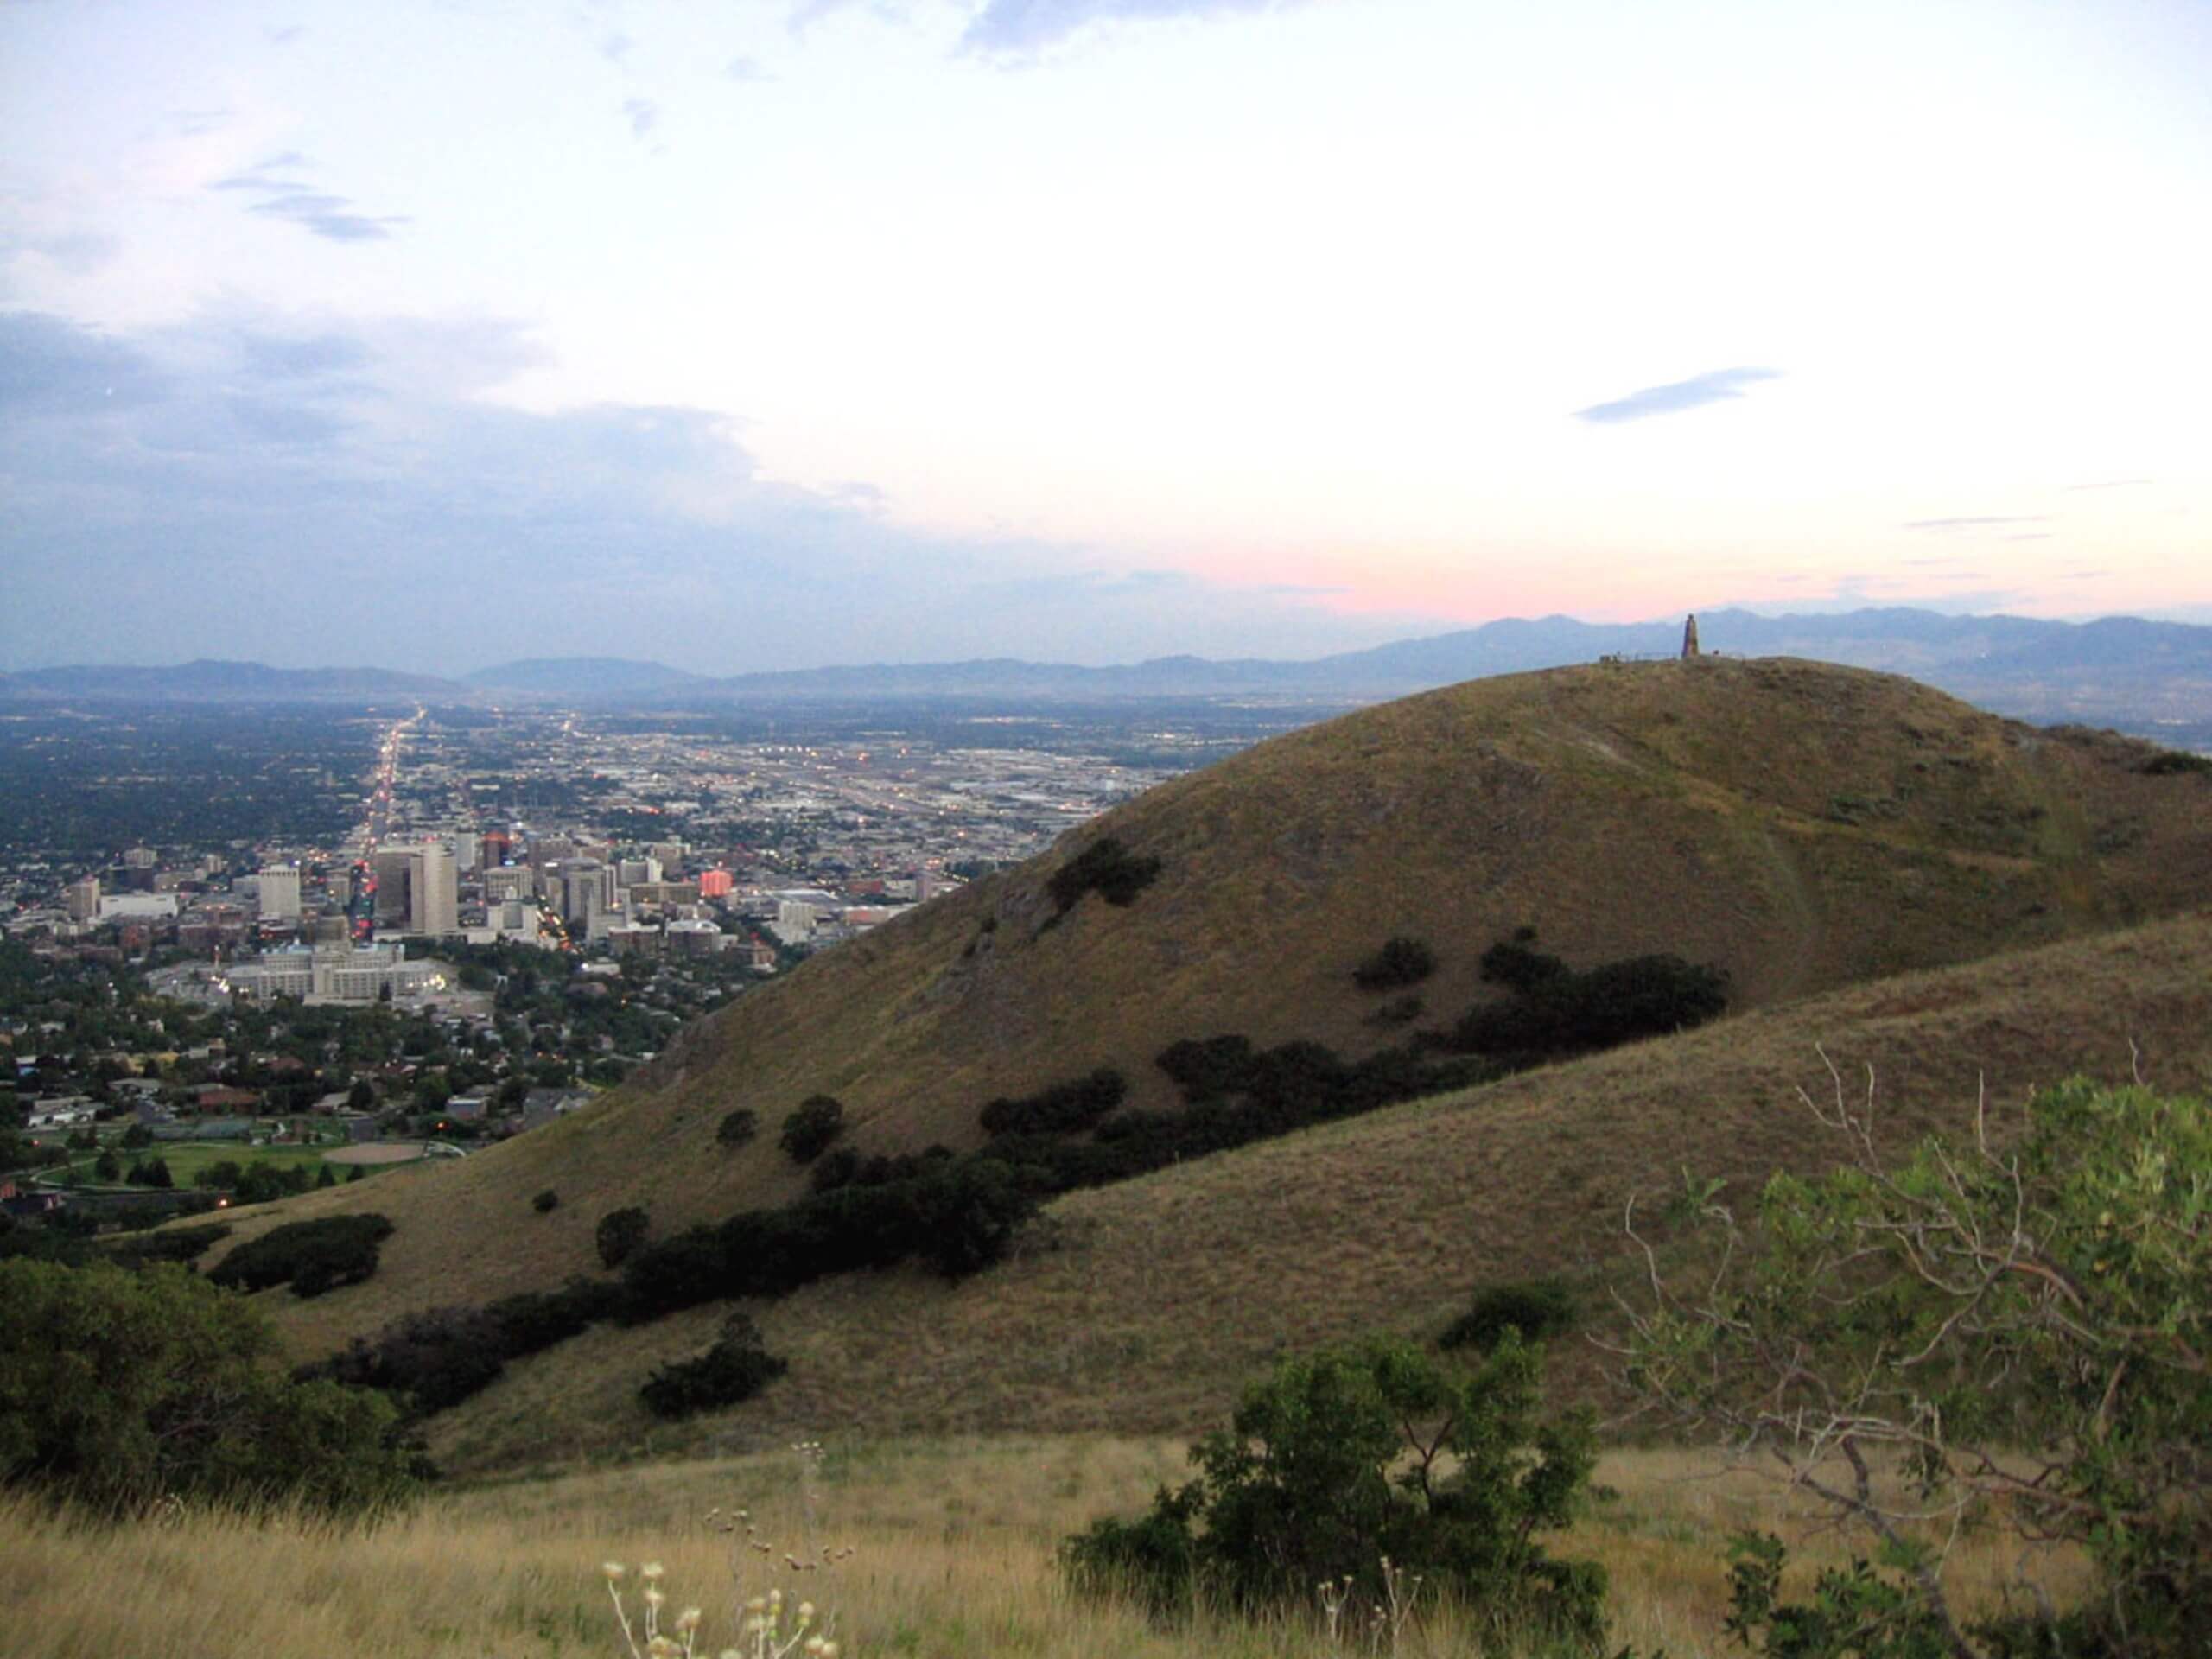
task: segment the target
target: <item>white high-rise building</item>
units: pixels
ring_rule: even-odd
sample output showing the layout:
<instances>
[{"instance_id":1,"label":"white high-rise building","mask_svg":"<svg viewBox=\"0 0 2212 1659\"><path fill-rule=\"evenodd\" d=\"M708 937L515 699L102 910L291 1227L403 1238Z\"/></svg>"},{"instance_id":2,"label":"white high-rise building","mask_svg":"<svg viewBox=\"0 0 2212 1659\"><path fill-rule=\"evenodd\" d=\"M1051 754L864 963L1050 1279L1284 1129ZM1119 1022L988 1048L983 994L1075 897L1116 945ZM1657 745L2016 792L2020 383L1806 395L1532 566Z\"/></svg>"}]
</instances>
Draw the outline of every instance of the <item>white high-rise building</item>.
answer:
<instances>
[{"instance_id":1,"label":"white high-rise building","mask_svg":"<svg viewBox=\"0 0 2212 1659\"><path fill-rule=\"evenodd\" d=\"M259 913L264 918L297 919L302 914L301 872L296 865L263 868L257 879Z\"/></svg>"},{"instance_id":2,"label":"white high-rise building","mask_svg":"<svg viewBox=\"0 0 2212 1659\"><path fill-rule=\"evenodd\" d=\"M448 843L431 842L412 850L410 931L432 938L458 932L457 871L454 850Z\"/></svg>"}]
</instances>

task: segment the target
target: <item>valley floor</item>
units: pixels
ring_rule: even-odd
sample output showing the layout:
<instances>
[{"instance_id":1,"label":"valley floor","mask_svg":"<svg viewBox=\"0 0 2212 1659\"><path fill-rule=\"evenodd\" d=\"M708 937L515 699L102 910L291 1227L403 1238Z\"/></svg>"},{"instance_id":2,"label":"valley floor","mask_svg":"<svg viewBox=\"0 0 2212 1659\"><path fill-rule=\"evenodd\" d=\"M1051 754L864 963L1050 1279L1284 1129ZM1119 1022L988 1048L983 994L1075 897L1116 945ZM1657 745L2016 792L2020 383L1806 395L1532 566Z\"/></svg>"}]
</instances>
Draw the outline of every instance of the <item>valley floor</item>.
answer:
<instances>
[{"instance_id":1,"label":"valley floor","mask_svg":"<svg viewBox=\"0 0 2212 1659\"><path fill-rule=\"evenodd\" d=\"M296 1659L618 1655L627 1651L612 1614L601 1562L645 1563L664 1562L670 1612L694 1600L704 1608L700 1652L735 1645L741 1603L774 1586L821 1605L844 1655L1192 1658L1367 1651L1365 1639L1332 1649L1318 1626L1215 1624L1163 1631L1132 1611L1071 1599L1054 1571L1054 1544L1100 1514L1141 1509L1157 1484L1184 1478L1180 1444L1093 1436L846 1445L444 1490L411 1516L366 1530L179 1513L108 1528L61 1521L22 1500L0 1500L0 1646L21 1659L124 1654L181 1659ZM1866 1541L1821 1529L1816 1514L1773 1483L1701 1451L1639 1448L1608 1455L1597 1478L1609 1491L1557 1553L1604 1562L1612 1578L1612 1642L1685 1659L1723 1655L1727 1535L1747 1526L1781 1533L1799 1547L1801 1567L1866 1552ZM2018 1566L2018 1541L2002 1535L1960 1540L1948 1575L1967 1606L1990 1607ZM1471 1617L1432 1609L1406 1627L1398 1651L1405 1656L1514 1652ZM721 1528L744 1508L766 1549ZM793 1572L785 1557L821 1565Z\"/></svg>"}]
</instances>

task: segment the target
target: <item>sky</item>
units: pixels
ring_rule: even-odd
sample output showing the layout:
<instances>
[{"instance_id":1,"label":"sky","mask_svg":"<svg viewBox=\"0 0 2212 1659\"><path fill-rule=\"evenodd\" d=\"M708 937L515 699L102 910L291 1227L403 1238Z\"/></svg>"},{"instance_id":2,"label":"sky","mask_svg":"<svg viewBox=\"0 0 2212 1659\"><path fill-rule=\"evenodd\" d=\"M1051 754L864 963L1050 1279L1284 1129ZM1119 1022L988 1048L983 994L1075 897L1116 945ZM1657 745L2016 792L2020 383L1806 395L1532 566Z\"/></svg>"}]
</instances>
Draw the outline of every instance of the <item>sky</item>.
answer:
<instances>
[{"instance_id":1,"label":"sky","mask_svg":"<svg viewBox=\"0 0 2212 1659\"><path fill-rule=\"evenodd\" d=\"M719 0L716 4L0 0L0 668L221 658L457 672L527 656L629 655L710 673L874 661L1313 656L1518 615L1631 620L1734 602L1774 610L1911 603L1955 610L2212 617L2212 10L2199 0L1856 0L1847 7L1605 0Z\"/></svg>"}]
</instances>

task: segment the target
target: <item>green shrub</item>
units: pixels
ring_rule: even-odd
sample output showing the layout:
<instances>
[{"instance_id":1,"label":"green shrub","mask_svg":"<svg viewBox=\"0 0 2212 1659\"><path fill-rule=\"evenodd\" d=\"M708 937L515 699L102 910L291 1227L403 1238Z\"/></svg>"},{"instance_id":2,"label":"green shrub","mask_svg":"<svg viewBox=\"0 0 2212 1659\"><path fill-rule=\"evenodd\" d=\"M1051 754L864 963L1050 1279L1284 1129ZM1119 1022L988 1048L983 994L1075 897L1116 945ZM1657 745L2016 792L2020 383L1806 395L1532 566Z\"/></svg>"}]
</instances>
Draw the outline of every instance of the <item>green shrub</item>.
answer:
<instances>
[{"instance_id":1,"label":"green shrub","mask_svg":"<svg viewBox=\"0 0 2212 1659\"><path fill-rule=\"evenodd\" d=\"M845 1128L842 1105L832 1096L819 1094L810 1097L785 1119L778 1143L796 1164L805 1165L816 1159L838 1138Z\"/></svg>"},{"instance_id":2,"label":"green shrub","mask_svg":"<svg viewBox=\"0 0 2212 1659\"><path fill-rule=\"evenodd\" d=\"M1117 838L1108 836L1096 841L1055 872L1046 885L1056 907L1054 920L1069 913L1087 893L1096 892L1111 906L1125 907L1132 904L1141 892L1156 880L1162 866L1158 857L1134 855Z\"/></svg>"},{"instance_id":3,"label":"green shrub","mask_svg":"<svg viewBox=\"0 0 2212 1659\"><path fill-rule=\"evenodd\" d=\"M749 1143L758 1136L758 1116L750 1109L738 1109L728 1113L720 1121L716 1134L717 1144L727 1148L735 1148Z\"/></svg>"},{"instance_id":4,"label":"green shrub","mask_svg":"<svg viewBox=\"0 0 2212 1659\"><path fill-rule=\"evenodd\" d=\"M1412 937L1399 936L1391 938L1376 952L1359 963L1353 971L1354 982L1362 989L1376 991L1401 988L1421 982L1434 973L1437 963L1433 952L1425 942Z\"/></svg>"},{"instance_id":5,"label":"green shrub","mask_svg":"<svg viewBox=\"0 0 2212 1659\"><path fill-rule=\"evenodd\" d=\"M560 1200L556 1191L549 1188L541 1190L534 1194L531 1202L533 1211L539 1214L550 1213L558 1206Z\"/></svg>"},{"instance_id":6,"label":"green shrub","mask_svg":"<svg viewBox=\"0 0 2212 1659\"><path fill-rule=\"evenodd\" d=\"M610 1269L620 1267L644 1243L650 1229L648 1211L642 1206L629 1206L607 1213L597 1224L594 1236L597 1252L603 1265Z\"/></svg>"},{"instance_id":7,"label":"green shrub","mask_svg":"<svg viewBox=\"0 0 2212 1659\"><path fill-rule=\"evenodd\" d=\"M359 1214L285 1224L234 1249L208 1275L213 1283L253 1292L289 1282L300 1298L314 1297L335 1287L366 1281L377 1269L379 1243L394 1230L391 1222L379 1214Z\"/></svg>"},{"instance_id":8,"label":"green shrub","mask_svg":"<svg viewBox=\"0 0 2212 1659\"><path fill-rule=\"evenodd\" d=\"M751 1398L788 1369L786 1361L766 1351L756 1326L747 1315L737 1312L726 1319L717 1341L698 1356L658 1367L639 1390L641 1400L657 1416L673 1420Z\"/></svg>"},{"instance_id":9,"label":"green shrub","mask_svg":"<svg viewBox=\"0 0 2212 1659\"><path fill-rule=\"evenodd\" d=\"M0 1481L48 1489L105 1511L122 1512L158 1497L207 1498L237 1503L296 1502L330 1514L354 1513L393 1504L414 1491L414 1463L393 1435L397 1414L383 1397L331 1382L289 1381L268 1364L277 1345L257 1308L175 1264L156 1264L138 1274L101 1262L74 1269L54 1262L0 1262Z\"/></svg>"},{"instance_id":10,"label":"green shrub","mask_svg":"<svg viewBox=\"0 0 2212 1659\"><path fill-rule=\"evenodd\" d=\"M1863 1557L1843 1567L1827 1567L1819 1574L1810 1599L1792 1603L1782 1599L1782 1574L1787 1560L1787 1549L1778 1536L1744 1533L1731 1541L1732 1602L1725 1629L1738 1645L1771 1659L1955 1659L1942 1620L1901 1576L1884 1577Z\"/></svg>"},{"instance_id":11,"label":"green shrub","mask_svg":"<svg viewBox=\"0 0 2212 1659\"><path fill-rule=\"evenodd\" d=\"M1511 1329L1530 1342L1570 1331L1578 1317L1574 1300L1566 1286L1557 1280L1541 1279L1497 1285L1478 1292L1468 1311L1453 1322L1439 1340L1446 1350L1469 1346L1488 1348Z\"/></svg>"},{"instance_id":12,"label":"green shrub","mask_svg":"<svg viewBox=\"0 0 2212 1659\"><path fill-rule=\"evenodd\" d=\"M1588 1423L1541 1424L1541 1352L1510 1336L1475 1370L1435 1358L1402 1341L1380 1339L1287 1360L1246 1391L1231 1425L1192 1446L1199 1477L1179 1491L1160 1491L1149 1514L1130 1522L1103 1521L1064 1541L1060 1558L1073 1583L1086 1592L1130 1594L1156 1610L1182 1610L1200 1594L1249 1612L1308 1605L1316 1584L1344 1584L1379 1602L1387 1593L1384 1561L1505 1623L1587 1643L1601 1634L1604 1573L1598 1566L1552 1560L1536 1535L1569 1524L1595 1459Z\"/></svg>"}]
</instances>

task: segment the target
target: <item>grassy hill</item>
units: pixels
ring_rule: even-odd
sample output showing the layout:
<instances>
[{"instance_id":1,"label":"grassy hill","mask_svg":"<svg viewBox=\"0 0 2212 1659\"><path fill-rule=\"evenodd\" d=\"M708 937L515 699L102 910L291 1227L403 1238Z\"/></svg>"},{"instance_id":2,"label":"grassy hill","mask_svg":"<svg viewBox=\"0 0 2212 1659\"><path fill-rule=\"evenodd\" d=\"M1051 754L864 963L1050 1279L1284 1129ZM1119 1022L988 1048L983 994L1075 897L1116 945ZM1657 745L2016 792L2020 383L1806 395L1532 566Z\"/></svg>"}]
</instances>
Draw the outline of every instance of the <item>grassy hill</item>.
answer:
<instances>
[{"instance_id":1,"label":"grassy hill","mask_svg":"<svg viewBox=\"0 0 2212 1659\"><path fill-rule=\"evenodd\" d=\"M1057 1202L1029 1255L955 1291L899 1275L830 1283L772 1310L763 1322L794 1370L745 1420L768 1425L833 1409L871 1421L1180 1425L1273 1346L1382 1314L1419 1320L1490 1274L1522 1272L1585 1252L1548 1196L1572 1189L1609 1214L1621 1186L1709 1151L1750 1174L1798 1147L1798 1122L1778 1104L1824 1037L1910 1090L1939 1077L1947 1108L1980 1064L2016 1088L2082 1064L2124 1065L2129 1027L2133 970L2117 958L2019 957L1910 994L1936 1001L1891 1014L1880 986L1840 1003L1787 1004L1885 976L2101 932L2179 912L2212 888L2212 777L2145 769L2156 751L2107 734L2044 732L1992 718L1906 680L1794 661L1713 660L1585 667L1469 683L1289 734L1125 804L1032 862L933 904L739 1001L604 1104L465 1162L404 1172L238 1217L240 1239L290 1217L374 1207L397 1224L374 1281L310 1302L268 1296L296 1352L311 1357L408 1310L541 1287L595 1267L592 1228L609 1209L646 1203L658 1232L796 1196L804 1179L774 1147L774 1126L809 1094L841 1098L861 1153L978 1145L982 1105L1110 1064L1129 1078L1132 1105L1164 1109L1177 1097L1152 1058L1173 1040L1238 1032L1263 1045L1309 1038L1357 1057L1499 995L1478 978L1482 950L1524 924L1576 967L1660 950L1728 971L1732 1015L1702 1032ZM438 1431L464 1463L596 1447L639 1431L623 1401L654 1358L701 1346L714 1316L706 1309L639 1332L597 1332L530 1363ZM2149 952L2140 1007L2145 1033L2203 1031L2200 922L2093 948ZM1426 939L1440 962L1411 1026L1383 1030L1352 968L1396 934ZM1126 908L1089 895L1060 915L1052 877L1107 837L1160 868ZM715 1143L722 1116L753 1109L767 1133L735 1152ZM1955 1063L1939 1047L1954 1007L1977 1035ZM1896 1020L1904 1076L1868 1033ZM1404 1217L1414 1234L1363 1232L1362 1217ZM1198 1271L1206 1249L1234 1266L1234 1282Z\"/></svg>"},{"instance_id":2,"label":"grassy hill","mask_svg":"<svg viewBox=\"0 0 2212 1659\"><path fill-rule=\"evenodd\" d=\"M1823 1165L1835 1155L1796 1092L1832 1090L1823 1048L1856 1098L1873 1080L1881 1128L1899 1144L1936 1128L1967 1130L1982 1090L2000 1134L2031 1088L2079 1072L2124 1081L2136 1064L2147 1081L2174 1093L2212 1090L2212 912L1863 986L1427 1101L1416 1102L1054 1201L1014 1259L956 1287L915 1269L835 1281L752 1311L791 1371L754 1402L673 1428L654 1425L634 1395L651 1368L708 1344L723 1310L703 1307L638 1330L598 1330L513 1368L498 1385L433 1424L433 1448L455 1470L780 1444L811 1434L1020 1431L1179 1433L1221 1419L1242 1382L1283 1352L1382 1329L1433 1337L1483 1286L1559 1270L1602 1281L1624 1258L1623 1204L1641 1192L1647 1220L1688 1170L1729 1178L1738 1201L1774 1168ZM1555 1344L1555 1382L1593 1392L1599 1356L1574 1341Z\"/></svg>"}]
</instances>

